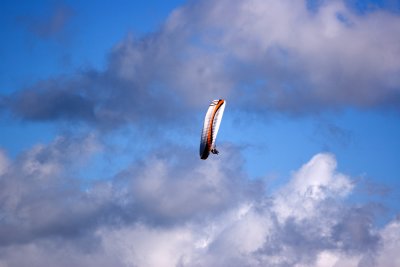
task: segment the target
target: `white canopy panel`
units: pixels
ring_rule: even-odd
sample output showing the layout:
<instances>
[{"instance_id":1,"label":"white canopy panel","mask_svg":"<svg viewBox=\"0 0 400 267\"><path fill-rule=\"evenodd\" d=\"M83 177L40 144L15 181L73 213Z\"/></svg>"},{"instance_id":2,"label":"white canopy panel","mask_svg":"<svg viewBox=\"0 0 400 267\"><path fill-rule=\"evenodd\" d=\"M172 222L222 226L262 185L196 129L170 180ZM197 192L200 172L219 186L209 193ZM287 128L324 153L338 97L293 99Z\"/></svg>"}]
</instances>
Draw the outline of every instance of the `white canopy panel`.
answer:
<instances>
[{"instance_id":1,"label":"white canopy panel","mask_svg":"<svg viewBox=\"0 0 400 267\"><path fill-rule=\"evenodd\" d=\"M200 149L200 155L201 159L207 159L211 150L212 153L218 153L215 148L215 142L218 132L224 111L226 103L226 101L222 99L217 100L213 100L210 105L207 111L204 121L203 128L201 136Z\"/></svg>"}]
</instances>

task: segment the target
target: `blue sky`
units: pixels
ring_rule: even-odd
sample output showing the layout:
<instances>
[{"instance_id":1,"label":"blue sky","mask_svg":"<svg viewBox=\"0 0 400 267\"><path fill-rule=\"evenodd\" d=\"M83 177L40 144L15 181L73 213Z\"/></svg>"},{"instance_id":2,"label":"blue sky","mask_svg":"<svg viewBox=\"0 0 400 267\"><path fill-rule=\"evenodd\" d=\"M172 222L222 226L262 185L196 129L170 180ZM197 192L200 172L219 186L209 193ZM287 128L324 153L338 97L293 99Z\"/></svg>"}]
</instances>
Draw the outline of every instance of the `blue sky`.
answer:
<instances>
[{"instance_id":1,"label":"blue sky","mask_svg":"<svg viewBox=\"0 0 400 267\"><path fill-rule=\"evenodd\" d=\"M3 1L0 10L1 39L0 50L0 226L0 266L41 266L45 265L73 266L398 266L400 199L400 3L396 1L272 1L184 0L135 2L122 1ZM227 103L217 142L220 154L203 161L199 159L198 150L203 118L211 99L225 98Z\"/></svg>"}]
</instances>

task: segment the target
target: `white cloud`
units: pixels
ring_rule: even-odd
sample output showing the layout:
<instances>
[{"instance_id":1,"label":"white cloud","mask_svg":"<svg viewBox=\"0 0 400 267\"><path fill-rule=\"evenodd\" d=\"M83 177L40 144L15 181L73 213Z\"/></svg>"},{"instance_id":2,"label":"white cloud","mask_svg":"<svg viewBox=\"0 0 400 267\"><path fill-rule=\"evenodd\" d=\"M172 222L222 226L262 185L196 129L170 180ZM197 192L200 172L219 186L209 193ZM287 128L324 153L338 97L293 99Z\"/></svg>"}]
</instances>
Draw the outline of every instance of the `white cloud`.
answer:
<instances>
[{"instance_id":1,"label":"white cloud","mask_svg":"<svg viewBox=\"0 0 400 267\"><path fill-rule=\"evenodd\" d=\"M190 3L172 13L159 33L134 43L130 38L123 42L124 49L116 48L111 67L117 69L119 73L129 72L128 78L149 81L152 76L175 94L183 96L190 105L198 105L220 96L245 104L252 103L251 107L275 109L282 111L305 111L349 105L367 107L397 103L400 90L400 46L400 16L379 10L362 16L356 14L341 1L324 1L316 11L310 11L307 7L306 1L269 1L262 0L240 1L205 1Z\"/></svg>"},{"instance_id":2,"label":"white cloud","mask_svg":"<svg viewBox=\"0 0 400 267\"><path fill-rule=\"evenodd\" d=\"M362 257L359 255L354 256L344 254L339 252L331 251L322 251L318 256L318 258L315 264L315 267L338 267L340 266L355 267L359 266L359 263Z\"/></svg>"},{"instance_id":3,"label":"white cloud","mask_svg":"<svg viewBox=\"0 0 400 267\"><path fill-rule=\"evenodd\" d=\"M388 257L397 251L398 223L393 222L380 231L371 225L368 211L346 204L345 197L352 193L353 186L349 177L336 171L336 158L330 154L317 154L292 175L291 179L274 195L268 197L253 187L264 186L256 181L248 181L241 169L242 161L222 156L217 160L205 162L188 158L179 162L168 154L151 157L146 162L139 162L110 180L98 183L84 192L78 187L66 187L66 176L59 172L57 183L42 183L38 180L34 183L19 183L15 186L15 181L23 181L25 173L15 172L14 162L10 161L7 173L2 175L0 195L2 205L0 234L2 242L0 266L41 266L46 264L69 267L72 262L77 266L293 266L355 266L376 263L380 266L386 266ZM55 142L41 148L52 155L62 155L60 148ZM17 204L9 207L10 195L16 196ZM76 154L76 147L62 156L67 158Z\"/></svg>"},{"instance_id":4,"label":"white cloud","mask_svg":"<svg viewBox=\"0 0 400 267\"><path fill-rule=\"evenodd\" d=\"M117 255L123 265L128 266L150 266L158 267L176 266L180 263L184 263L188 261L194 246L195 238L193 229L187 229L184 227L165 229L152 228L142 224L138 224L133 226L115 230L111 230L107 228L99 230L99 234L102 238L102 242L105 252L111 255Z\"/></svg>"},{"instance_id":5,"label":"white cloud","mask_svg":"<svg viewBox=\"0 0 400 267\"><path fill-rule=\"evenodd\" d=\"M315 12L307 9L307 1L239 0L232 1L224 0L215 1L205 0L191 2L174 11L158 31L141 38L134 38L131 34L112 49L106 71L89 70L70 79L61 77L36 84L26 90L21 90L10 98L4 97L4 106L20 117L30 120L71 120L84 121L100 128L109 129L134 121L138 123L151 119L161 123L177 121L215 98L228 98L237 108L256 111L275 110L281 112L301 113L343 107L397 107L400 99L400 16L380 10L360 15L355 13L341 1L323 1Z\"/></svg>"},{"instance_id":6,"label":"white cloud","mask_svg":"<svg viewBox=\"0 0 400 267\"><path fill-rule=\"evenodd\" d=\"M342 198L351 192L353 186L351 180L345 175L336 172L336 161L333 155L329 154L317 154L297 172L293 174L292 180L283 188L276 192L275 204L275 208L280 220L285 220L289 217L293 217L300 220L312 216L316 213L320 212L318 209L320 204L329 198L338 199Z\"/></svg>"},{"instance_id":7,"label":"white cloud","mask_svg":"<svg viewBox=\"0 0 400 267\"><path fill-rule=\"evenodd\" d=\"M400 262L397 255L400 248L400 225L398 220L391 221L379 231L381 237L380 246L376 251L371 251L369 255L359 255L350 255L338 250L326 251L322 251L318 256L318 257L315 267L333 267L346 266L350 267L365 266L373 266L390 267L399 266Z\"/></svg>"},{"instance_id":8,"label":"white cloud","mask_svg":"<svg viewBox=\"0 0 400 267\"><path fill-rule=\"evenodd\" d=\"M379 266L391 267L400 266L400 259L398 253L400 250L400 224L399 220L396 220L388 224L387 224L381 232L382 240L382 246L379 250L376 260L376 265Z\"/></svg>"},{"instance_id":9,"label":"white cloud","mask_svg":"<svg viewBox=\"0 0 400 267\"><path fill-rule=\"evenodd\" d=\"M398 97L400 85L399 75L400 71L399 54L400 18L396 15L380 11L361 16L354 13L340 1L325 1L315 13L307 9L306 1L265 1L261 0L243 1L233 1L220 0L195 2L177 11L170 17L160 36L178 36L179 43L174 42L172 47L179 46L178 58L173 73L169 73L171 78L171 87L183 92L190 101L200 100L221 94L229 98L245 95L249 92L244 89L250 87L252 103L265 107L287 110L307 110L314 107L323 108L339 105L374 106L389 103L392 96ZM253 84L261 81L263 85L258 88ZM158 73L164 70L155 68ZM162 63L167 58L161 58Z\"/></svg>"},{"instance_id":10,"label":"white cloud","mask_svg":"<svg viewBox=\"0 0 400 267\"><path fill-rule=\"evenodd\" d=\"M93 134L83 138L60 137L47 145L37 145L15 159L10 159L0 150L0 266L304 266L352 266L374 264L381 266L399 265L396 261L389 261L398 249L399 222L392 222L379 231L371 222L373 214L365 208L346 203L346 197L352 194L353 184L350 177L337 171L336 158L330 154L318 154L292 174L288 183L270 196L265 195L263 183L247 178L239 151L229 151L212 161L200 161L173 145L165 145L163 151L152 156L144 157L108 180L82 186L81 181L73 178L74 170L83 167L75 162L96 153L101 147ZM325 2L315 13L307 10L305 2L284 0L216 1L206 0L190 3L174 12L158 32L141 39L127 38L114 48L106 71L81 73L79 78L48 81L16 94L13 110L23 118L35 120L77 119L109 127L133 121L156 127L148 121L179 123L192 110L217 97L229 98L246 109L272 108L281 111L302 111L347 105L368 107L398 103L400 62L400 20L398 16L380 11L361 16L355 14L339 1Z\"/></svg>"}]
</instances>

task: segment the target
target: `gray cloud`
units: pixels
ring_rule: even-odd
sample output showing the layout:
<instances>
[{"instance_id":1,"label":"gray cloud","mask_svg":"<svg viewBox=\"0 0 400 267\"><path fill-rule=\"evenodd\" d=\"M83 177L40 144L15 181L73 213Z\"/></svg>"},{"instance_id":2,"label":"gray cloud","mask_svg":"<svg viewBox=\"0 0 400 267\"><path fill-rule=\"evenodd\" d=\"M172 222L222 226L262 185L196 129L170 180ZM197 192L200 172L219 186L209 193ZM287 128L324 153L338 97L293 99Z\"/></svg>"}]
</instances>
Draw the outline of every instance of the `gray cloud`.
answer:
<instances>
[{"instance_id":1,"label":"gray cloud","mask_svg":"<svg viewBox=\"0 0 400 267\"><path fill-rule=\"evenodd\" d=\"M12 115L26 120L39 121L70 121L85 122L98 129L107 130L130 123L141 124L145 129L149 121L160 123L179 123L174 118L184 119L190 117L183 112L186 106L185 101L179 102L177 98L154 85L154 87L139 84L134 81L118 78L115 73L108 72L104 73L99 73L95 71L88 71L80 74L71 80L62 78L40 82L30 88L16 92L8 96L3 96L1 100L2 109L10 111Z\"/></svg>"},{"instance_id":2,"label":"gray cloud","mask_svg":"<svg viewBox=\"0 0 400 267\"><path fill-rule=\"evenodd\" d=\"M3 101L3 105L20 117L29 120L80 120L94 122L101 128L111 128L149 118L160 123L173 121L186 116L190 116L212 98L228 98L235 108L263 112L270 110L300 114L315 111L350 106L365 108L384 107L399 107L400 91L399 38L400 34L399 19L397 15L379 10L362 15L356 14L340 1L321 2L316 11L309 10L304 2L245 1L223 1L209 1L192 2L174 11L158 31L141 38L129 36L116 45L110 53L106 71L91 70L79 73L72 78L64 77L43 83L37 84L12 96L13 101Z\"/></svg>"},{"instance_id":3,"label":"gray cloud","mask_svg":"<svg viewBox=\"0 0 400 267\"><path fill-rule=\"evenodd\" d=\"M186 153L178 153L179 156L170 154L165 158L151 157L141 164L136 165L131 169L123 172L119 176L127 190L124 199L131 199L132 209L141 217L150 223L167 224L185 221L193 219L200 220L214 216L224 210L236 205L251 195L255 198L262 196L262 188L258 188L259 183L246 181L246 176L238 159L230 159L226 156L222 156L220 160L214 162L210 161L199 164L197 159ZM226 151L236 153L234 149L226 147ZM181 160L189 157L190 161Z\"/></svg>"},{"instance_id":4,"label":"gray cloud","mask_svg":"<svg viewBox=\"0 0 400 267\"><path fill-rule=\"evenodd\" d=\"M29 262L33 267L56 262L58 266L68 266L72 261L79 266L259 266L290 266L296 264L315 266L333 266L351 262L345 266L375 263L379 266L386 259L381 256L395 252L396 245L388 231L395 231L396 221L380 231L371 224L374 214L367 208L353 207L345 204L344 200L352 191L353 185L350 178L336 171L336 160L331 154L318 154L293 174L290 180L273 195L265 195L262 182L248 180L242 169L243 163L240 158L231 158L226 155L238 154L233 147L224 149L232 151L214 161L202 162L178 151L174 157L164 153L156 154L141 162L135 162L128 168L104 181L96 181L83 187L73 175L77 155L89 157L102 148L93 135L76 138L59 137L50 144L35 146L14 160L0 152L0 196L1 210L0 253L3 265L24 266ZM23 252L25 256L21 258L15 251Z\"/></svg>"},{"instance_id":5,"label":"gray cloud","mask_svg":"<svg viewBox=\"0 0 400 267\"><path fill-rule=\"evenodd\" d=\"M37 16L27 15L18 17L17 20L23 24L26 28L28 30L40 38L47 39L56 36L60 33L64 31L68 22L72 17L74 13L72 9L68 5L59 4L52 7L48 13L44 16Z\"/></svg>"},{"instance_id":6,"label":"gray cloud","mask_svg":"<svg viewBox=\"0 0 400 267\"><path fill-rule=\"evenodd\" d=\"M9 98L8 100L11 105L12 112L19 117L29 120L36 121L48 121L60 119L63 120L79 120L90 121L94 120L94 110L93 103L85 97L66 90L35 90L27 90L16 94L14 99Z\"/></svg>"},{"instance_id":7,"label":"gray cloud","mask_svg":"<svg viewBox=\"0 0 400 267\"><path fill-rule=\"evenodd\" d=\"M1 186L0 192L1 218L1 246L11 245L15 243L24 243L47 236L78 236L95 217L96 211L91 203L85 201L85 195L80 193L78 180L68 176L73 174L72 159L79 156L83 160L88 155L94 153L97 146L93 136L83 138L73 139L58 137L50 146L38 145L20 156L15 162L10 162L3 153L0 165L5 165L2 170L0 182Z\"/></svg>"},{"instance_id":8,"label":"gray cloud","mask_svg":"<svg viewBox=\"0 0 400 267\"><path fill-rule=\"evenodd\" d=\"M101 149L94 135L82 137L59 137L49 145L38 145L27 151L12 162L2 151L0 159L0 199L2 213L0 246L6 246L54 237L66 239L84 236L100 225L109 225L130 224L137 221L141 221L154 225L173 225L195 220L203 220L236 205L250 195L261 195L262 190L256 188L257 182L245 182L240 163L232 159L221 159L226 164L211 162L200 165L196 157L184 162L177 163L178 157L168 155L152 157L144 162L138 162L109 180L83 184L78 174L80 169L85 167L85 157L89 157ZM188 155L179 155L188 159ZM82 191L83 186L88 189ZM75 160L79 157L80 161Z\"/></svg>"},{"instance_id":9,"label":"gray cloud","mask_svg":"<svg viewBox=\"0 0 400 267\"><path fill-rule=\"evenodd\" d=\"M358 251L371 251L372 254L377 248L379 244L380 239L379 234L373 231L372 225L372 221L373 215L369 210L353 208L344 215L343 221L334 226L333 231L333 237L336 242L345 250Z\"/></svg>"},{"instance_id":10,"label":"gray cloud","mask_svg":"<svg viewBox=\"0 0 400 267\"><path fill-rule=\"evenodd\" d=\"M391 266L387 259L395 258L398 249L399 223L394 221L379 229L372 224L375 215L368 207L354 206L345 202L356 187L351 178L337 171L335 157L330 154L318 154L292 174L288 182L272 195L265 195L265 183L247 178L239 149L226 145L224 154L212 161L200 161L176 140L160 148L157 142L136 161L122 167L114 174L91 181L80 179L86 172L85 160L95 157L100 150L106 155L110 150L95 133L84 136L60 136L48 145L37 145L13 159L0 150L0 266L176 266L355 266L362 265ZM305 2L279 1L221 1L192 2L174 11L159 31L142 38L128 36L112 49L105 71L88 70L77 73L72 77L60 77L38 83L0 99L1 108L24 120L82 122L88 123L90 129L114 129L124 125L134 125L140 132L139 138L131 142L139 143L146 140L147 128L161 135L179 130L214 98L225 97L237 109L262 113L267 110L298 113L348 106L368 108L392 106L399 107L399 18L395 15L377 10L364 16L355 14L339 1L323 2L315 12L307 9ZM346 143L349 134L328 122L321 133L334 136Z\"/></svg>"}]
</instances>

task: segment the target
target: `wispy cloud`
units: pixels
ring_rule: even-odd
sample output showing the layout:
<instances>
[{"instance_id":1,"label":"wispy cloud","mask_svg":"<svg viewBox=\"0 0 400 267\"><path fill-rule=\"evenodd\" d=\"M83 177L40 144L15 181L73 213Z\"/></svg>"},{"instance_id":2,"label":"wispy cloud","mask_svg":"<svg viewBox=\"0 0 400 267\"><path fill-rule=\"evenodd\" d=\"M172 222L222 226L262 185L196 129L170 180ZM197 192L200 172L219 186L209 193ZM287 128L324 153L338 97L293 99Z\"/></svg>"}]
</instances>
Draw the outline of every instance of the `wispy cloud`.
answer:
<instances>
[{"instance_id":1,"label":"wispy cloud","mask_svg":"<svg viewBox=\"0 0 400 267\"><path fill-rule=\"evenodd\" d=\"M51 8L48 13L42 16L38 15L34 16L30 15L20 16L17 19L25 28L36 36L43 39L47 39L52 38L64 31L67 24L73 15L74 14L73 9L66 5L62 4L58 4Z\"/></svg>"}]
</instances>

